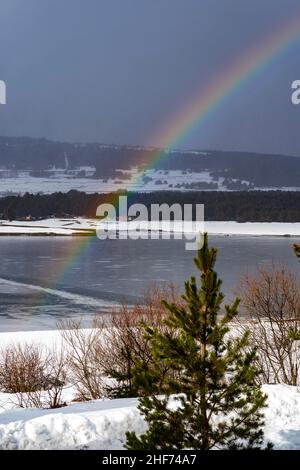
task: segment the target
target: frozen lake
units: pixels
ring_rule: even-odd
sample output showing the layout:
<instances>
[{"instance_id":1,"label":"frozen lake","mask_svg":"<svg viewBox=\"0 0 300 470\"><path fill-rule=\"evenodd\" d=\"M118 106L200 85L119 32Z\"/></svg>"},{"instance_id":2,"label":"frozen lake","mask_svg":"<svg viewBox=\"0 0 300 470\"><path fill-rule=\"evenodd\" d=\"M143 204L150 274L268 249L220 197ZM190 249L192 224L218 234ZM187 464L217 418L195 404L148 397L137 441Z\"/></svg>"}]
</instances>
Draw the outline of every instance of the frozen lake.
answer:
<instances>
[{"instance_id":1,"label":"frozen lake","mask_svg":"<svg viewBox=\"0 0 300 470\"><path fill-rule=\"evenodd\" d=\"M151 282L171 282L182 286L185 279L195 272L193 263L194 251L185 251L185 240L108 240L102 241L91 237L84 247L77 237L0 237L0 331L5 331L54 328L58 319L70 317L77 318L82 315L87 319L96 312L107 313L113 303L125 301L132 303L139 297ZM292 243L300 240L288 237L210 236L210 244L219 248L217 267L219 275L224 279L223 290L229 297L242 274L253 271L259 266L273 261L287 264L296 270L300 269L291 247Z\"/></svg>"}]
</instances>

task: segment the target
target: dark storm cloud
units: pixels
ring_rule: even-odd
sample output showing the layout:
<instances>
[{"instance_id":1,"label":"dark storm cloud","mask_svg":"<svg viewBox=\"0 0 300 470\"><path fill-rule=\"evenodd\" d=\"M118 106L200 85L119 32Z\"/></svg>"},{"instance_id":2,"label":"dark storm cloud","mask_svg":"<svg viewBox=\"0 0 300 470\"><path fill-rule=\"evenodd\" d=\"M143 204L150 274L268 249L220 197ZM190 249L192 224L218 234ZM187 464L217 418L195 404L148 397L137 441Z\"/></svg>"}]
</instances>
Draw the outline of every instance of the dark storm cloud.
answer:
<instances>
[{"instance_id":1,"label":"dark storm cloud","mask_svg":"<svg viewBox=\"0 0 300 470\"><path fill-rule=\"evenodd\" d=\"M5 79L7 86L7 105L0 107L0 135L38 135L59 140L149 144L149 140L187 101L233 61L242 56L245 50L296 14L300 15L299 0L0 0L0 79ZM290 85L293 80L300 79L300 47L296 46L240 90L202 124L196 127L180 144L185 147L239 149L300 154L299 126L300 122L300 109L290 104Z\"/></svg>"}]
</instances>

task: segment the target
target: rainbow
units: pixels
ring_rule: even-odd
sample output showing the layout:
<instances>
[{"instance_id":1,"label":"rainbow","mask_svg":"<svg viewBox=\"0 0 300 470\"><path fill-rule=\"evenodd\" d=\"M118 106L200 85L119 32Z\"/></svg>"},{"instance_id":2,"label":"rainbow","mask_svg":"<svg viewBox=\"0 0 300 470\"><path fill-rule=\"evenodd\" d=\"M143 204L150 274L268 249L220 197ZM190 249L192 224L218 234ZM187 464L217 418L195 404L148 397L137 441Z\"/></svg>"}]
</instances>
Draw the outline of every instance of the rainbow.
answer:
<instances>
[{"instance_id":1,"label":"rainbow","mask_svg":"<svg viewBox=\"0 0 300 470\"><path fill-rule=\"evenodd\" d=\"M187 104L184 108L179 110L175 117L163 127L163 131L154 136L151 140L151 146L158 150L150 153L151 157L144 170L150 169L156 166L162 159L167 158L168 154L165 150L175 148L181 141L195 126L200 124L229 98L248 82L253 79L291 48L300 41L300 13L282 27L278 28L275 32L254 45L248 50L244 52L241 58L229 66L213 80L205 89L201 89ZM79 240L67 255L67 259L55 280L54 285L58 283L90 244L91 237L79 237ZM129 182L128 190L132 189L143 175L139 175ZM117 195L112 203L117 205L118 201Z\"/></svg>"},{"instance_id":2,"label":"rainbow","mask_svg":"<svg viewBox=\"0 0 300 470\"><path fill-rule=\"evenodd\" d=\"M175 117L169 122L165 126L162 132L152 138L152 145L163 150L158 150L149 163L147 169L154 167L161 159L166 158L167 154L164 149L176 148L183 138L212 113L234 94L238 92L242 86L257 76L290 49L300 41L300 12L297 17L263 40L244 53L242 58L229 66L213 80L209 86L195 95L185 107L179 111Z\"/></svg>"}]
</instances>

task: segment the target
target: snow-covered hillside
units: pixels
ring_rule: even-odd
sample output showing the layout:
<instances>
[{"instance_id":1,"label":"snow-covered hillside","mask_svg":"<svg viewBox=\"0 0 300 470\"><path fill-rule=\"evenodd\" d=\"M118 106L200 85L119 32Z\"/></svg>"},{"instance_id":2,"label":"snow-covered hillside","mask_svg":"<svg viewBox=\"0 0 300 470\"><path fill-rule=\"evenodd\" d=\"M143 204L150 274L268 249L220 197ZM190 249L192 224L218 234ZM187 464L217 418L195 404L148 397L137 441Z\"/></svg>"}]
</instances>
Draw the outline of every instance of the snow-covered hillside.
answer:
<instances>
[{"instance_id":1,"label":"snow-covered hillside","mask_svg":"<svg viewBox=\"0 0 300 470\"><path fill-rule=\"evenodd\" d=\"M260 189L300 189L300 159L294 156L236 151L224 151L220 150L160 148L130 145L109 145L101 143L78 143L56 142L50 140L25 137L0 137L0 196L11 193L22 194L27 191L49 193L56 191L67 191L75 189L87 192L104 192L127 188L134 191L173 190L226 190L230 191Z\"/></svg>"},{"instance_id":2,"label":"snow-covered hillside","mask_svg":"<svg viewBox=\"0 0 300 470\"><path fill-rule=\"evenodd\" d=\"M299 191L300 187L257 187L246 180L234 179L226 179L222 176L213 176L210 171L204 170L200 172L175 170L146 170L140 173L135 167L130 170L117 170L120 176L104 178L94 177L95 167L79 167L75 170L53 169L34 176L31 171L10 171L0 168L0 197L11 195L22 195L27 192L34 194L47 194L55 192L67 192L71 190L82 191L88 193L106 193L124 189L139 192L151 192L160 190L169 191L179 190L184 191L198 190L203 191L223 191L246 190L266 190Z\"/></svg>"},{"instance_id":3,"label":"snow-covered hillside","mask_svg":"<svg viewBox=\"0 0 300 470\"><path fill-rule=\"evenodd\" d=\"M35 194L40 193L46 194L60 191L65 192L72 190L76 190L91 193L97 192L102 193L112 192L122 189L128 189L132 191L137 191L178 190L226 190L226 186L223 185L224 177L214 180L208 171L204 171L200 173L183 171L162 171L148 170L141 173L135 167L131 171L119 170L120 177L114 178L96 178L92 177L95 169L89 167L88 169L81 167L73 171L61 169L56 169L49 171L42 176L33 176L31 171L10 172L6 170L0 170L0 177L1 181L0 192L0 196L23 194L27 192Z\"/></svg>"}]
</instances>

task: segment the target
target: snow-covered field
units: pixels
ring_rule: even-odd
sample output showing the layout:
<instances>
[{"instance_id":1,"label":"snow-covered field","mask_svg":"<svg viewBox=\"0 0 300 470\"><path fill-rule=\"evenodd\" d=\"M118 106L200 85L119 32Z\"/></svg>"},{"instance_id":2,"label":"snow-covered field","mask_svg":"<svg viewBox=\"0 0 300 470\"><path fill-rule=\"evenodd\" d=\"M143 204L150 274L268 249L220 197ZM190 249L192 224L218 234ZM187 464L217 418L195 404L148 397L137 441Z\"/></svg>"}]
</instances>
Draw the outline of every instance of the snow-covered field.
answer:
<instances>
[{"instance_id":1,"label":"snow-covered field","mask_svg":"<svg viewBox=\"0 0 300 470\"><path fill-rule=\"evenodd\" d=\"M88 171L84 168L78 168L77 172L60 169L49 171L49 175L41 177L31 176L29 172L24 171L17 174L13 173L12 177L1 176L0 196L4 196L12 194L39 193L46 194L56 192L67 192L71 190L82 191L88 193L98 192L103 193L113 192L122 189L128 189L132 191L141 191L146 192L162 190L182 190L191 189L187 186L197 184L196 189L226 190L222 183L225 178L220 178L215 181L208 171L198 172L176 171L178 170L165 171L147 170L140 173L136 167L131 170L118 170L121 177L104 179L91 177L94 172ZM85 176L76 176L75 173L80 173L80 169L84 171ZM213 187L207 185L211 183L215 183ZM123 174L126 178L121 178Z\"/></svg>"},{"instance_id":2,"label":"snow-covered field","mask_svg":"<svg viewBox=\"0 0 300 470\"><path fill-rule=\"evenodd\" d=\"M173 223L151 221L153 222L142 221L138 223L139 231L146 231L151 230L155 232L159 230L169 232L180 233L184 230L187 233L195 233L202 229L213 235L234 235L257 236L300 236L300 223L280 223L276 222L268 223L251 223L253 222L240 223L233 221L208 221L203 224L199 224L187 223L183 226L182 222L176 221ZM85 235L91 233L98 229L126 231L136 230L137 223L133 221L131 222L119 221L115 222L111 221L101 223L94 219L77 218L65 219L50 218L36 221L8 221L0 220L0 235L59 235L63 236L72 235Z\"/></svg>"},{"instance_id":3,"label":"snow-covered field","mask_svg":"<svg viewBox=\"0 0 300 470\"><path fill-rule=\"evenodd\" d=\"M193 190L210 191L214 190L225 191L230 191L230 184L228 187L224 177L213 177L209 171L194 172L190 171L172 170L167 171L150 169L141 172L136 167L129 170L118 169L120 177L104 179L93 177L96 168L90 167L79 167L75 170L59 169L49 170L47 176L32 176L30 171L9 172L0 168L0 177L1 181L0 192L0 196L15 195L29 193L36 194L38 193L47 194L55 192L67 192L71 190L82 191L88 193L95 193L93 192L105 193L112 192L123 189L127 189L138 192L149 192L161 190L168 191L180 190L181 191ZM299 191L300 187L251 187L249 181L233 179L231 184L236 184L235 189L247 190L248 188L267 191L272 190L293 191Z\"/></svg>"},{"instance_id":4,"label":"snow-covered field","mask_svg":"<svg viewBox=\"0 0 300 470\"><path fill-rule=\"evenodd\" d=\"M137 409L137 399L98 400L81 403L71 403L65 407L53 410L47 409L13 409L8 394L0 393L0 449L122 449L125 441L125 433L129 430L134 430L138 433L144 432L146 428L145 422ZM300 449L300 391L295 387L283 385L264 385L263 390L268 396L268 407L265 412L265 440L273 443L276 449ZM13 342L32 342L49 346L58 345L61 340L59 331L36 332L0 333L0 347L2 348ZM68 401L72 399L72 391L66 391L66 395Z\"/></svg>"}]
</instances>

